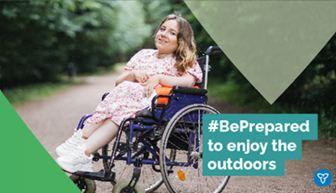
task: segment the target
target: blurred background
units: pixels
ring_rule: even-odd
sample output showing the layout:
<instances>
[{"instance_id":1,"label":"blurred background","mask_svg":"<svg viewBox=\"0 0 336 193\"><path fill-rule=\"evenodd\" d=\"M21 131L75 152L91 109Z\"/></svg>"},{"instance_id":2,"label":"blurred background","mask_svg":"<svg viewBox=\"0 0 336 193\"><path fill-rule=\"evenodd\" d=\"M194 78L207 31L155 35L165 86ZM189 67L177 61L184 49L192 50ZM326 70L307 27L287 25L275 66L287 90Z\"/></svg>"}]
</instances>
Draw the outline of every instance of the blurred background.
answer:
<instances>
[{"instance_id":1,"label":"blurred background","mask_svg":"<svg viewBox=\"0 0 336 193\"><path fill-rule=\"evenodd\" d=\"M0 89L12 104L23 103L18 98L34 90L41 90L59 85L69 85L69 77L86 75L103 71L109 71L115 64L127 62L138 50L145 48L154 48L153 34L163 18L170 13L177 13L189 21L194 31L197 44L198 55L201 56L209 46L216 45L183 1L95 1L73 0L66 1L56 0L48 1L0 1ZM304 71L278 99L271 105L264 99L235 67L223 53L215 54L211 57L211 69L209 88L210 95L220 101L226 101L240 107L249 108L258 113L318 113L321 137L328 139L336 137L336 77L335 73L336 61L336 39L335 34ZM234 17L246 17L243 7Z\"/></svg>"}]
</instances>

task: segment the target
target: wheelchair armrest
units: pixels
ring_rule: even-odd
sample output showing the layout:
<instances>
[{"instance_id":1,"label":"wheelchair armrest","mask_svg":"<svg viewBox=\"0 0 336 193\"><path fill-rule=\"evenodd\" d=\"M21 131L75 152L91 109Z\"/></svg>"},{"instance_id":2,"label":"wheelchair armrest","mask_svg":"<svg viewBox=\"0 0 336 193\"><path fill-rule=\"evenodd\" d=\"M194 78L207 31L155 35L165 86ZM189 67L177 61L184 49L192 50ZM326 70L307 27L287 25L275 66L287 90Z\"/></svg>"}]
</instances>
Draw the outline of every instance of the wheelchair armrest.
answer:
<instances>
[{"instance_id":1,"label":"wheelchair armrest","mask_svg":"<svg viewBox=\"0 0 336 193\"><path fill-rule=\"evenodd\" d=\"M173 92L176 93L186 94L199 95L203 95L207 94L207 90L205 89L200 89L202 88L196 89L198 88L185 87L177 86L173 86Z\"/></svg>"},{"instance_id":2,"label":"wheelchair armrest","mask_svg":"<svg viewBox=\"0 0 336 193\"><path fill-rule=\"evenodd\" d=\"M153 116L155 112L155 108L160 107L158 108L166 107L170 105L170 102L174 93L185 94L196 95L200 96L204 96L207 94L207 90L206 89L202 89L187 87L177 86L173 86L170 93L165 95L156 95L152 100L152 110ZM162 103L162 99L163 99L166 98L165 100L166 101ZM161 98L161 102L159 102L159 98Z\"/></svg>"},{"instance_id":3,"label":"wheelchair armrest","mask_svg":"<svg viewBox=\"0 0 336 193\"><path fill-rule=\"evenodd\" d=\"M152 109L154 106L154 108L159 106L163 106L169 104L170 102L170 101L172 94L168 94L170 95L157 95L153 98L151 102L152 106ZM166 98L167 98L166 101L167 102L161 103L159 103L159 96L161 99Z\"/></svg>"},{"instance_id":4,"label":"wheelchair armrest","mask_svg":"<svg viewBox=\"0 0 336 193\"><path fill-rule=\"evenodd\" d=\"M156 121L160 121L160 119L162 119L165 113L167 107L170 106L171 99L172 97L172 93L168 94L170 95L157 95L152 99L152 103L151 107L152 105L151 112L152 116ZM167 98L167 103L157 103L159 97L163 98ZM157 109L162 109L161 117L157 117L155 112L156 110Z\"/></svg>"},{"instance_id":5,"label":"wheelchair armrest","mask_svg":"<svg viewBox=\"0 0 336 193\"><path fill-rule=\"evenodd\" d=\"M163 120L163 117L166 116L166 110L171 107L171 103L174 102L176 106L176 101L181 99L174 94L181 94L185 96L181 97L185 100L189 97L188 95L196 95L201 97L192 96L194 97L190 96L193 102L195 99L195 97L200 99L205 97L206 98L207 91L206 89L202 89L186 87L177 86L173 86L171 91L169 94L165 95L156 95L152 100L152 110L151 108L152 117L156 120L160 122ZM159 98L165 98L167 102L163 103L158 103ZM157 114L156 111L157 110L161 109L161 113ZM178 108L181 108L181 102L180 104ZM170 115L173 112L169 112Z\"/></svg>"}]
</instances>

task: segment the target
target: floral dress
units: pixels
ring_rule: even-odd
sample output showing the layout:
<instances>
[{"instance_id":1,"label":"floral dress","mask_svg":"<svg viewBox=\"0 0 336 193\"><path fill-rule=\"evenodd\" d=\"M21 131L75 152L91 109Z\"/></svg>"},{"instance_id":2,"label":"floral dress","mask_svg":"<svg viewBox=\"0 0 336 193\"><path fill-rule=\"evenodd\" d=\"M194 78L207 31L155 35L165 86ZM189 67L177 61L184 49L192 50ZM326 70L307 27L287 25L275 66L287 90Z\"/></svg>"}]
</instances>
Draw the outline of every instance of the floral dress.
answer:
<instances>
[{"instance_id":1,"label":"floral dress","mask_svg":"<svg viewBox=\"0 0 336 193\"><path fill-rule=\"evenodd\" d=\"M87 126L97 124L102 121L108 118L112 121L118 125L120 125L123 120L130 117L134 117L135 113L144 108L140 103L143 98L144 100L143 93L144 87L138 83L129 81L124 81L114 88L97 107L92 117L88 118L85 124ZM162 74L175 77L179 77L183 75L182 73L179 73L175 67L175 57L169 55L163 58L157 58L156 54L159 50L148 49L144 49L135 54L130 60L124 68L126 70L143 70L147 72L150 76ZM189 73L190 74L195 77L196 82L199 83L202 81L202 72L197 62L195 62L193 68L189 68L183 73Z\"/></svg>"}]
</instances>

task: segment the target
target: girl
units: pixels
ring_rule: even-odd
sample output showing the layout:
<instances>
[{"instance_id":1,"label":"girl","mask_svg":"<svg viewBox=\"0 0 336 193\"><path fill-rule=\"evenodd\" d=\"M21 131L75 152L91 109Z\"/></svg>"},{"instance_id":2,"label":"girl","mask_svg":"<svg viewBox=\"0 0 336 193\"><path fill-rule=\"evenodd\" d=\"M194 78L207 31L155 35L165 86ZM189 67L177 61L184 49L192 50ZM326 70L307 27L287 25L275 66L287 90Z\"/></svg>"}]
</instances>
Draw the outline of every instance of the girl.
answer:
<instances>
[{"instance_id":1,"label":"girl","mask_svg":"<svg viewBox=\"0 0 336 193\"><path fill-rule=\"evenodd\" d=\"M116 79L116 86L97 107L92 117L87 120L83 129L77 131L64 143L56 148L56 152L60 157L57 158L57 163L65 170L70 172L83 171L92 171L92 154L112 140L116 136L119 126L124 119L134 116L136 112L144 108L142 101L151 99L156 94L153 91L155 86L165 86L170 87L175 85L187 87L192 87L196 83L202 82L202 73L200 68L196 61L196 47L192 29L189 23L185 19L173 14L167 16L161 23L154 36L157 50L149 49L142 50L132 57L125 67L123 73Z\"/></svg>"}]
</instances>

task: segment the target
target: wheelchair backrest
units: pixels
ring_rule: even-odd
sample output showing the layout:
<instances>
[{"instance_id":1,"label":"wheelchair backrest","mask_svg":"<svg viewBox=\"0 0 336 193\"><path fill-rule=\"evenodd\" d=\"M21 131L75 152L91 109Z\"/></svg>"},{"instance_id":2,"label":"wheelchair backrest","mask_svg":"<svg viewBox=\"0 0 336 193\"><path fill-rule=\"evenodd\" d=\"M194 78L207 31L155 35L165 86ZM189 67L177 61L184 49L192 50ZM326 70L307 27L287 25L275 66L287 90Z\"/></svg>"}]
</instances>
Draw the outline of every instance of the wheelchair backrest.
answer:
<instances>
[{"instance_id":1,"label":"wheelchair backrest","mask_svg":"<svg viewBox=\"0 0 336 193\"><path fill-rule=\"evenodd\" d=\"M205 81L205 73L207 73L205 70L205 66L206 60L205 55L203 55L197 59L197 61L202 71L203 77L202 82L200 83L196 83L196 87L197 86L200 88L206 88L204 87Z\"/></svg>"}]
</instances>

